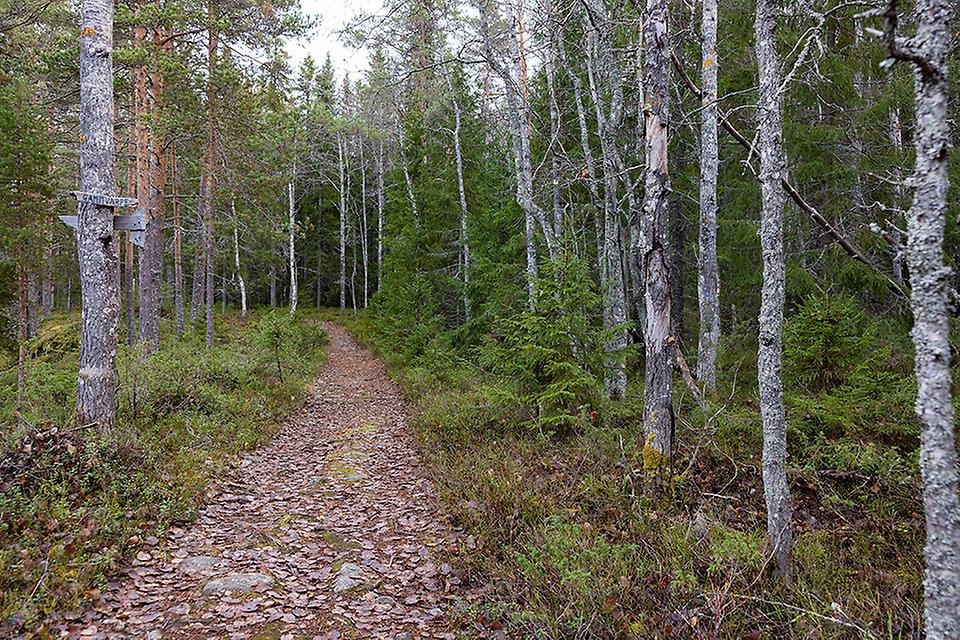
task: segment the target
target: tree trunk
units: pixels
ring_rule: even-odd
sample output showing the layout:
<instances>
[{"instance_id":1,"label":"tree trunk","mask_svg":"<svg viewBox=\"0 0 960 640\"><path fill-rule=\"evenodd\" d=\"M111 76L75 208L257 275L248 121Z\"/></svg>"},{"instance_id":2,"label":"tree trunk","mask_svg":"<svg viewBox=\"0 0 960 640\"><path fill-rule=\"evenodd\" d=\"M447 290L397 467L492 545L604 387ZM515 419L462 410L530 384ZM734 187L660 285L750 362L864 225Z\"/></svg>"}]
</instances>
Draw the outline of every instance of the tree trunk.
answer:
<instances>
[{"instance_id":1,"label":"tree trunk","mask_svg":"<svg viewBox=\"0 0 960 640\"><path fill-rule=\"evenodd\" d=\"M719 292L720 284L717 251L717 183L719 161L718 148L717 73L718 65L717 42L718 0L704 0L702 22L702 100L700 150L700 201L698 279L699 333L697 369L698 379L709 389L716 388L716 363L720 334Z\"/></svg>"},{"instance_id":2,"label":"tree trunk","mask_svg":"<svg viewBox=\"0 0 960 640\"><path fill-rule=\"evenodd\" d=\"M786 171L786 159L783 147L783 126L780 64L776 49L776 0L757 0L755 32L760 92L757 114L762 203L760 237L763 260L763 280L759 321L758 375L761 417L763 426L763 451L762 472L767 510L768 533L770 541L774 575L783 579L787 575L793 534L792 519L792 503L786 475L787 440L782 378L782 336L785 296L785 261L783 243L783 212L785 195L782 184Z\"/></svg>"},{"instance_id":3,"label":"tree trunk","mask_svg":"<svg viewBox=\"0 0 960 640\"><path fill-rule=\"evenodd\" d=\"M231 208L234 220L234 228L233 232L234 240L234 263L239 285L241 305L241 317L245 317L247 313L247 295L245 281L242 274L240 259L239 240L235 202L231 199Z\"/></svg>"},{"instance_id":4,"label":"tree trunk","mask_svg":"<svg viewBox=\"0 0 960 640\"><path fill-rule=\"evenodd\" d=\"M470 322L472 314L472 307L469 289L470 282L471 257L468 236L468 210L465 189L461 141L461 122L462 116L458 100L451 82L448 82L451 98L453 104L455 120L454 136L454 147L457 173L460 210L460 234L463 287L464 322Z\"/></svg>"},{"instance_id":5,"label":"tree trunk","mask_svg":"<svg viewBox=\"0 0 960 640\"><path fill-rule=\"evenodd\" d=\"M165 144L158 127L151 127L149 131L148 159L147 220L140 260L140 339L144 346L144 354L148 355L159 348L163 259L164 253L164 240L165 196L167 172L167 158ZM152 100L153 117L162 113L164 101L164 77L159 64L154 63L149 74L149 95ZM163 49L166 28L158 27L153 30L154 46ZM146 89L146 71L143 85Z\"/></svg>"},{"instance_id":6,"label":"tree trunk","mask_svg":"<svg viewBox=\"0 0 960 640\"><path fill-rule=\"evenodd\" d=\"M366 308L369 302L369 271L368 238L367 195L367 184L366 163L364 153L364 146L362 136L359 144L360 154L361 176L361 221L360 230L361 250L363 277L363 307Z\"/></svg>"},{"instance_id":7,"label":"tree trunk","mask_svg":"<svg viewBox=\"0 0 960 640\"><path fill-rule=\"evenodd\" d=\"M668 168L669 101L670 79L668 16L669 2L665 0L647 0L647 15L644 26L644 36L646 44L645 77L645 188L641 237L646 309L645 348L644 428L645 432L644 467L655 485L659 485L668 471L672 455L673 437L672 380L672 351L674 340L670 333L671 297L669 274L668 230L670 179Z\"/></svg>"},{"instance_id":8,"label":"tree trunk","mask_svg":"<svg viewBox=\"0 0 960 640\"><path fill-rule=\"evenodd\" d=\"M43 316L46 320L52 315L54 304L53 258L53 227L51 226L46 229L44 236L43 269L43 277L41 291L41 297Z\"/></svg>"},{"instance_id":9,"label":"tree trunk","mask_svg":"<svg viewBox=\"0 0 960 640\"><path fill-rule=\"evenodd\" d=\"M377 164L377 191L378 223L377 256L378 276L377 287L378 291L382 288L383 268L383 254L385 214L385 194L384 175L385 171L384 162L384 147L383 140L380 139Z\"/></svg>"},{"instance_id":10,"label":"tree trunk","mask_svg":"<svg viewBox=\"0 0 960 640\"><path fill-rule=\"evenodd\" d=\"M114 424L115 414L117 326L119 317L119 261L113 238L114 205L98 203L92 196L113 196L115 191L114 121L112 53L114 4L111 0L83 0L81 15L80 86L80 187L77 240L82 296L82 322L76 411L78 424L97 423L106 429ZM98 202L111 202L108 198Z\"/></svg>"},{"instance_id":11,"label":"tree trunk","mask_svg":"<svg viewBox=\"0 0 960 640\"><path fill-rule=\"evenodd\" d=\"M269 272L269 286L270 306L275 308L278 304L278 298L277 285L276 268L271 265Z\"/></svg>"},{"instance_id":12,"label":"tree trunk","mask_svg":"<svg viewBox=\"0 0 960 640\"><path fill-rule=\"evenodd\" d=\"M960 506L951 386L948 297L949 269L944 264L943 247L947 208L948 180L948 152L951 142L948 107L948 59L951 49L951 23L955 16L955 4L949 0L918 0L914 10L918 23L916 35L906 39L897 37L897 2L892 0L887 9L886 39L890 58L911 63L915 72L916 124L914 138L917 159L912 180L913 200L907 215L907 257L911 288L911 305L914 316L913 337L918 388L916 411L921 424L920 465L926 521L925 632L929 640L946 640L960 637Z\"/></svg>"},{"instance_id":13,"label":"tree trunk","mask_svg":"<svg viewBox=\"0 0 960 640\"><path fill-rule=\"evenodd\" d=\"M213 213L216 182L216 98L215 79L219 41L219 34L217 25L218 13L216 0L208 0L208 46L207 50L208 76L206 93L207 101L207 134L205 158L205 187L203 195L204 209L204 224L206 291L206 325L205 340L207 349L212 348L214 341L214 245L214 232Z\"/></svg>"},{"instance_id":14,"label":"tree trunk","mask_svg":"<svg viewBox=\"0 0 960 640\"><path fill-rule=\"evenodd\" d=\"M18 331L17 398L18 406L24 402L26 389L26 367L28 331L28 275L26 263L26 244L22 241L17 244L17 268L18 324Z\"/></svg>"},{"instance_id":15,"label":"tree trunk","mask_svg":"<svg viewBox=\"0 0 960 640\"><path fill-rule=\"evenodd\" d=\"M174 281L174 301L176 330L178 335L183 335L185 328L182 251L182 231L179 207L177 172L178 166L175 144L170 151L171 169L173 224Z\"/></svg>"},{"instance_id":16,"label":"tree trunk","mask_svg":"<svg viewBox=\"0 0 960 640\"><path fill-rule=\"evenodd\" d=\"M295 246L296 229L294 180L292 177L288 183L289 234L288 246L289 260L290 304L290 314L292 318L295 314L298 300L298 287ZM294 167L293 173L296 174L296 168Z\"/></svg>"},{"instance_id":17,"label":"tree trunk","mask_svg":"<svg viewBox=\"0 0 960 640\"><path fill-rule=\"evenodd\" d=\"M587 54L587 66L590 91L594 103L598 134L601 142L601 156L604 176L603 221L603 243L600 264L601 285L604 298L604 329L613 334L606 344L607 358L604 379L606 396L614 400L621 400L625 397L627 384L626 369L622 353L628 342L626 327L627 316L625 283L622 262L623 254L617 172L616 130L621 120L622 108L622 86L616 63L611 54L613 46L606 9L602 2L591 0L586 4L592 28L588 31Z\"/></svg>"},{"instance_id":18,"label":"tree trunk","mask_svg":"<svg viewBox=\"0 0 960 640\"><path fill-rule=\"evenodd\" d=\"M124 250L123 281L122 285L124 297L124 313L127 345L131 346L135 345L137 337L136 325L136 295L135 291L136 281L134 274L135 254L135 246L131 241L131 233L127 232L123 244ZM136 130L135 127L130 136L129 149L134 160L133 164L128 164L127 173L127 194L132 197L136 197L137 187L136 138Z\"/></svg>"},{"instance_id":19,"label":"tree trunk","mask_svg":"<svg viewBox=\"0 0 960 640\"><path fill-rule=\"evenodd\" d=\"M337 138L338 148L338 157L340 204L339 215L339 295L340 309L346 309L346 215L346 203L345 156L343 136L338 134Z\"/></svg>"}]
</instances>

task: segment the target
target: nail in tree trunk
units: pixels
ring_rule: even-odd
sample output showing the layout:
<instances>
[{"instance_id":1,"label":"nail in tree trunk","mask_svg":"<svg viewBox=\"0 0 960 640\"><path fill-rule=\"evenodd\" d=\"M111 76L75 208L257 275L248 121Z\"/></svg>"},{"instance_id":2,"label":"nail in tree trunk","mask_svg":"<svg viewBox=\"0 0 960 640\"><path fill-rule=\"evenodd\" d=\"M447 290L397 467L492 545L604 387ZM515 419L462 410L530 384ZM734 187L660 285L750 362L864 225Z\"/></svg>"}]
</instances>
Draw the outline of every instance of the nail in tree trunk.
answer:
<instances>
[{"instance_id":1,"label":"nail in tree trunk","mask_svg":"<svg viewBox=\"0 0 960 640\"><path fill-rule=\"evenodd\" d=\"M645 470L655 485L659 485L668 471L672 454L673 438L672 374L671 300L668 235L670 178L668 170L668 148L670 72L668 18L669 0L648 0L644 32L646 46L645 73L645 189L641 230L641 246L646 302L644 417L645 444L643 449Z\"/></svg>"},{"instance_id":2,"label":"nail in tree trunk","mask_svg":"<svg viewBox=\"0 0 960 640\"><path fill-rule=\"evenodd\" d=\"M292 177L288 183L289 234L288 244L289 262L290 296L290 314L292 318L295 314L298 301L298 288L295 247L296 222L295 215L294 180ZM296 168L294 167L293 173L296 174Z\"/></svg>"},{"instance_id":3,"label":"nail in tree trunk","mask_svg":"<svg viewBox=\"0 0 960 640\"><path fill-rule=\"evenodd\" d=\"M915 408L921 424L920 461L926 522L925 626L926 637L931 640L946 640L960 637L960 505L951 385L948 296L950 270L944 264L943 248L947 209L948 179L948 155L951 142L949 114L948 62L951 51L951 24L955 16L955 3L950 0L918 0L913 11L918 21L916 34L908 38L897 37L897 1L891 0L887 8L885 37L891 61L910 62L915 74L916 120L914 138L916 162L912 179L913 199L907 215L907 257L911 288L911 305L914 317L913 335L918 392Z\"/></svg>"},{"instance_id":4,"label":"nail in tree trunk","mask_svg":"<svg viewBox=\"0 0 960 640\"><path fill-rule=\"evenodd\" d=\"M247 313L247 295L245 281L242 274L240 259L239 240L235 203L232 198L231 203L231 210L233 215L234 223L233 238L234 236L234 264L237 275L239 287L241 304L241 317L245 317Z\"/></svg>"},{"instance_id":5,"label":"nail in tree trunk","mask_svg":"<svg viewBox=\"0 0 960 640\"><path fill-rule=\"evenodd\" d=\"M463 289L464 318L466 322L471 322L472 308L469 289L470 282L471 257L468 236L468 212L465 189L461 141L461 122L462 116L458 100L452 84L448 78L448 85L454 110L455 123L454 134L454 145L457 175L460 210L460 231Z\"/></svg>"},{"instance_id":6,"label":"nail in tree trunk","mask_svg":"<svg viewBox=\"0 0 960 640\"><path fill-rule=\"evenodd\" d=\"M215 178L216 162L216 98L215 79L219 41L218 27L216 23L218 16L216 0L210 0L208 7L208 46L207 50L208 76L206 93L207 101L207 134L205 160L205 177L206 183L203 196L204 212L205 267L206 277L206 329L205 336L206 346L209 350L214 345L214 235L213 212L216 182Z\"/></svg>"},{"instance_id":7,"label":"nail in tree trunk","mask_svg":"<svg viewBox=\"0 0 960 640\"><path fill-rule=\"evenodd\" d=\"M98 423L102 427L111 427L115 420L116 362L117 328L119 316L119 261L113 238L114 207L93 203L81 196L78 214L77 244L82 295L82 322L77 395L77 419L80 424ZM114 196L115 188L113 75L112 62L114 5L112 0L83 0L81 12L80 86L80 192L89 194Z\"/></svg>"},{"instance_id":8,"label":"nail in tree trunk","mask_svg":"<svg viewBox=\"0 0 960 640\"><path fill-rule=\"evenodd\" d=\"M771 550L773 575L782 579L787 575L793 534L792 519L792 502L786 475L787 442L782 377L782 332L785 297L785 265L783 233L783 214L785 195L782 181L786 176L786 157L783 147L782 74L776 48L776 0L757 0L755 33L760 92L757 112L762 204L760 228L760 239L763 262L763 279L759 320L758 376L763 437L762 473L767 511L768 533Z\"/></svg>"},{"instance_id":9,"label":"nail in tree trunk","mask_svg":"<svg viewBox=\"0 0 960 640\"><path fill-rule=\"evenodd\" d=\"M717 33L718 11L718 0L704 0L701 30L702 36L702 70L701 81L702 97L700 151L700 203L698 277L699 332L697 368L698 379L709 389L716 388L716 363L720 332L719 296L720 284L717 251L717 181L719 161L718 148L717 78L718 72Z\"/></svg>"},{"instance_id":10,"label":"nail in tree trunk","mask_svg":"<svg viewBox=\"0 0 960 640\"><path fill-rule=\"evenodd\" d=\"M339 216L339 295L340 309L346 309L346 221L347 217L346 204L345 157L344 142L342 134L337 136L338 150L339 188L340 201Z\"/></svg>"},{"instance_id":11,"label":"nail in tree trunk","mask_svg":"<svg viewBox=\"0 0 960 640\"><path fill-rule=\"evenodd\" d=\"M174 275L174 303L176 330L178 335L183 335L185 328L182 251L182 231L179 207L177 172L178 167L176 151L176 146L172 144L170 153L172 197L173 231Z\"/></svg>"}]
</instances>

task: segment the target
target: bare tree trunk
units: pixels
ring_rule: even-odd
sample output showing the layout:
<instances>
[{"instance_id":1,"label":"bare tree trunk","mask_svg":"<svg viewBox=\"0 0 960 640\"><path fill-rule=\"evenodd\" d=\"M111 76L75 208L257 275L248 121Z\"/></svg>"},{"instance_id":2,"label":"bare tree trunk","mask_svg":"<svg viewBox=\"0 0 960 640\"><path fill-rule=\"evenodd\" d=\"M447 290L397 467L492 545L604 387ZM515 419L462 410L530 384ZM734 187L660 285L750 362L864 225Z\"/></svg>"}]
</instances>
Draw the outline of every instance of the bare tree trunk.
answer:
<instances>
[{"instance_id":1,"label":"bare tree trunk","mask_svg":"<svg viewBox=\"0 0 960 640\"><path fill-rule=\"evenodd\" d=\"M918 21L916 36L908 38L897 37L897 1L890 0L887 8L885 38L891 60L909 62L915 70L916 125L915 132L916 164L912 180L913 200L907 215L907 251L914 322L915 367L918 386L916 411L921 424L920 465L926 521L925 632L929 640L946 640L960 637L960 505L951 385L948 297L949 269L944 266L943 250L948 188L948 152L951 142L948 107L948 57L951 51L951 26L957 6L950 0L918 0L913 11Z\"/></svg>"},{"instance_id":2,"label":"bare tree trunk","mask_svg":"<svg viewBox=\"0 0 960 640\"><path fill-rule=\"evenodd\" d=\"M113 73L112 64L114 3L110 0L83 0L81 12L80 88L80 187L77 241L82 297L82 322L77 397L77 421L81 424L97 423L103 427L111 427L115 420L117 326L119 317L119 261L113 238L114 205L110 204L115 188Z\"/></svg>"},{"instance_id":3,"label":"bare tree trunk","mask_svg":"<svg viewBox=\"0 0 960 640\"><path fill-rule=\"evenodd\" d=\"M377 252L378 277L377 286L378 291L382 288L383 268L383 253L385 214L384 155L384 146L382 138L379 144L377 167L377 189L378 225Z\"/></svg>"},{"instance_id":4,"label":"bare tree trunk","mask_svg":"<svg viewBox=\"0 0 960 640\"><path fill-rule=\"evenodd\" d=\"M124 297L124 313L127 345L133 346L137 341L136 318L136 295L135 291L136 281L134 276L135 246L131 241L131 233L127 232L123 243L124 251L123 280L122 286ZM129 144L129 149L134 160L134 164L128 164L127 175L127 193L132 197L137 196L137 171L139 166L136 160L136 131L134 127Z\"/></svg>"},{"instance_id":5,"label":"bare tree trunk","mask_svg":"<svg viewBox=\"0 0 960 640\"><path fill-rule=\"evenodd\" d=\"M606 9L602 2L590 0L586 3L591 28L588 32L587 53L588 80L595 108L604 176L604 194L603 251L600 257L600 271L604 300L604 328L614 334L605 346L607 353L605 372L605 391L608 397L620 401L625 397L627 384L626 369L622 354L628 343L626 327L627 316L625 283L622 262L623 254L617 172L616 132L622 117L622 84L616 63L611 53L613 46ZM602 91L601 82L605 83Z\"/></svg>"},{"instance_id":6,"label":"bare tree trunk","mask_svg":"<svg viewBox=\"0 0 960 640\"><path fill-rule=\"evenodd\" d=\"M359 144L360 154L361 178L361 221L360 232L363 278L363 307L366 308L369 302L369 258L368 227L367 204L367 185L366 162L364 152L364 145L362 135Z\"/></svg>"},{"instance_id":7,"label":"bare tree trunk","mask_svg":"<svg viewBox=\"0 0 960 640\"><path fill-rule=\"evenodd\" d=\"M176 330L178 335L183 335L185 328L182 251L182 231L179 207L177 171L178 166L175 144L170 151L171 168L173 223L174 282L174 301Z\"/></svg>"},{"instance_id":8,"label":"bare tree trunk","mask_svg":"<svg viewBox=\"0 0 960 640\"><path fill-rule=\"evenodd\" d=\"M233 232L234 240L234 264L237 275L239 287L241 303L241 317L245 317L247 313L247 295L245 283L242 273L240 260L239 239L235 201L231 198L231 209L234 221L234 228Z\"/></svg>"},{"instance_id":9,"label":"bare tree trunk","mask_svg":"<svg viewBox=\"0 0 960 640\"><path fill-rule=\"evenodd\" d=\"M25 396L27 376L26 369L28 330L28 276L26 262L26 247L24 242L18 242L17 247L17 263L18 327L17 397L18 406L23 403Z\"/></svg>"},{"instance_id":10,"label":"bare tree trunk","mask_svg":"<svg viewBox=\"0 0 960 640\"><path fill-rule=\"evenodd\" d=\"M205 158L205 188L203 192L206 289L206 325L205 340L207 349L212 348L214 341L214 245L214 232L213 213L216 183L216 97L215 78L219 43L217 0L208 0L208 36L207 59L208 64L207 101L207 134Z\"/></svg>"},{"instance_id":11,"label":"bare tree trunk","mask_svg":"<svg viewBox=\"0 0 960 640\"><path fill-rule=\"evenodd\" d=\"M554 231L558 238L563 236L563 214L560 189L560 160L558 151L561 123L560 113L555 84L556 49L557 31L555 25L555 18L552 0L544 0L543 9L547 32L547 50L544 60L545 72L548 92L550 123L550 139L549 148L550 156L551 188Z\"/></svg>"},{"instance_id":12,"label":"bare tree trunk","mask_svg":"<svg viewBox=\"0 0 960 640\"><path fill-rule=\"evenodd\" d=\"M718 67L717 44L718 0L704 0L702 22L702 102L700 148L700 208L698 273L699 333L697 371L698 380L710 389L716 388L716 363L720 334L719 292L720 284L717 251L717 181L719 161L718 148L717 71Z\"/></svg>"},{"instance_id":13,"label":"bare tree trunk","mask_svg":"<svg viewBox=\"0 0 960 640\"><path fill-rule=\"evenodd\" d=\"M900 283L904 282L904 249L901 231L896 224L898 220L890 227L892 251L891 262L891 275L895 282ZM899 157L903 149L903 134L901 116L899 105L895 104L891 107L888 136L893 147ZM903 200L903 182L901 172L897 171L896 183L894 195L894 208L900 207ZM892 80L892 73L887 77Z\"/></svg>"},{"instance_id":14,"label":"bare tree trunk","mask_svg":"<svg viewBox=\"0 0 960 640\"><path fill-rule=\"evenodd\" d=\"M455 123L454 134L454 147L457 173L460 210L460 233L463 287L463 300L465 321L470 322L472 314L472 307L469 289L470 283L471 256L468 235L468 211L465 188L461 141L462 116L458 100L452 84L448 78L448 85L454 110Z\"/></svg>"},{"instance_id":15,"label":"bare tree trunk","mask_svg":"<svg viewBox=\"0 0 960 640\"><path fill-rule=\"evenodd\" d=\"M774 575L783 579L787 576L793 534L792 519L792 502L786 474L787 440L782 378L782 334L785 298L785 262L783 242L783 212L785 196L782 182L786 173L786 159L783 147L783 125L780 63L776 50L776 0L757 0L755 31L760 93L757 111L762 203L760 237L763 260L763 280L759 321L758 375L761 417L763 426L763 456L762 471L767 511L768 533L770 541Z\"/></svg>"},{"instance_id":16,"label":"bare tree trunk","mask_svg":"<svg viewBox=\"0 0 960 640\"><path fill-rule=\"evenodd\" d=\"M288 250L289 256L289 265L290 295L289 300L291 318L295 315L298 299L298 287L295 246L296 229L294 179L292 177L288 183L289 232ZM294 167L294 176L296 172L296 168Z\"/></svg>"},{"instance_id":17,"label":"bare tree trunk","mask_svg":"<svg viewBox=\"0 0 960 640\"><path fill-rule=\"evenodd\" d=\"M645 434L644 467L658 485L670 468L673 442L672 371L672 351L674 340L670 333L671 297L669 274L668 230L670 179L668 168L668 155L670 70L668 18L669 0L647 0L647 14L644 26L646 49L644 85L646 91L644 108L645 120L645 188L641 234L641 251L643 266L646 306L645 351L644 426Z\"/></svg>"},{"instance_id":18,"label":"bare tree trunk","mask_svg":"<svg viewBox=\"0 0 960 640\"><path fill-rule=\"evenodd\" d=\"M146 356L159 348L164 237L165 197L167 170L167 160L165 144L157 127L150 127L147 149L147 168L148 178L146 207L147 215L144 243L140 258L140 339L144 346L144 352ZM149 92L154 114L162 113L164 101L164 77L159 65L155 64L148 75L145 69L142 73L145 92L149 81ZM165 28L159 27L153 31L153 42L159 49L164 48Z\"/></svg>"},{"instance_id":19,"label":"bare tree trunk","mask_svg":"<svg viewBox=\"0 0 960 640\"><path fill-rule=\"evenodd\" d=\"M44 236L43 267L43 277L41 291L41 297L43 316L46 320L52 315L54 304L53 258L53 229L52 226L46 229Z\"/></svg>"},{"instance_id":20,"label":"bare tree trunk","mask_svg":"<svg viewBox=\"0 0 960 640\"><path fill-rule=\"evenodd\" d=\"M533 309L536 298L535 284L537 277L536 249L533 243L534 221L538 222L543 234L548 253L552 258L559 254L552 223L548 221L545 212L538 206L533 197L533 172L530 148L530 136L528 115L528 105L524 91L525 86L514 78L512 72L497 60L489 32L489 20L486 0L481 0L479 4L482 34L487 62L500 77L505 86L514 150L514 165L517 183L516 192L517 202L524 211L527 252L527 276L529 305ZM510 31L510 43L513 58L525 64L521 45L522 21L522 7L517 5L513 17L514 27Z\"/></svg>"},{"instance_id":21,"label":"bare tree trunk","mask_svg":"<svg viewBox=\"0 0 960 640\"><path fill-rule=\"evenodd\" d=\"M277 283L276 270L275 266L271 266L269 272L269 286L270 306L275 308L278 304Z\"/></svg>"},{"instance_id":22,"label":"bare tree trunk","mask_svg":"<svg viewBox=\"0 0 960 640\"><path fill-rule=\"evenodd\" d=\"M339 185L340 199L339 222L339 287L340 309L346 309L346 242L347 200L345 174L345 153L343 135L339 133L337 137L338 147Z\"/></svg>"}]
</instances>

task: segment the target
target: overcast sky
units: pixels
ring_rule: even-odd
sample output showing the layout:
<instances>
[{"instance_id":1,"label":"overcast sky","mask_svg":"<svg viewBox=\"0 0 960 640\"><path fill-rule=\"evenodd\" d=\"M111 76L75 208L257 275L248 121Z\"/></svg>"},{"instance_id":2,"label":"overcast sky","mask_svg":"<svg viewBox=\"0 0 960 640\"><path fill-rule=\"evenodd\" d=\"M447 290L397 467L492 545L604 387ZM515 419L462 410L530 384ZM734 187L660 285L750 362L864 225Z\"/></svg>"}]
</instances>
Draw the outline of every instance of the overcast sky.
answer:
<instances>
[{"instance_id":1,"label":"overcast sky","mask_svg":"<svg viewBox=\"0 0 960 640\"><path fill-rule=\"evenodd\" d=\"M339 77L349 72L353 77L367 68L367 52L363 50L358 51L344 45L339 32L359 14L377 12L382 8L382 0L301 0L301 6L304 13L312 17L319 18L320 24L309 37L302 40L289 42L287 48L291 61L291 67L295 71L307 54L311 55L318 65L322 65L328 53Z\"/></svg>"}]
</instances>

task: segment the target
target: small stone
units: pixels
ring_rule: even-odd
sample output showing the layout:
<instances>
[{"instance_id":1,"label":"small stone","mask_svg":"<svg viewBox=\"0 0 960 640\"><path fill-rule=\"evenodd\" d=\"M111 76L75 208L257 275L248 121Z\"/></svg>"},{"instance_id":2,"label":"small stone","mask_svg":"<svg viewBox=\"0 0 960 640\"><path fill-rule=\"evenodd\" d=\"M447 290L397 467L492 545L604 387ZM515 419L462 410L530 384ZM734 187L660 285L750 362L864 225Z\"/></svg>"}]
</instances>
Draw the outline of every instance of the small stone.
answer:
<instances>
[{"instance_id":1,"label":"small stone","mask_svg":"<svg viewBox=\"0 0 960 640\"><path fill-rule=\"evenodd\" d=\"M399 632L394 636L394 640L413 640L412 634L408 632Z\"/></svg>"},{"instance_id":2,"label":"small stone","mask_svg":"<svg viewBox=\"0 0 960 640\"><path fill-rule=\"evenodd\" d=\"M388 595L381 595L376 598L375 603L379 605L392 604L396 601L394 598Z\"/></svg>"},{"instance_id":3,"label":"small stone","mask_svg":"<svg viewBox=\"0 0 960 640\"><path fill-rule=\"evenodd\" d=\"M364 582L361 568L355 564L349 563L344 563L340 569L334 581L334 592L339 594L349 591L362 585Z\"/></svg>"},{"instance_id":4,"label":"small stone","mask_svg":"<svg viewBox=\"0 0 960 640\"><path fill-rule=\"evenodd\" d=\"M221 561L219 558L207 556L190 556L183 559L178 565L181 570L190 573L198 573L207 571L216 567Z\"/></svg>"},{"instance_id":5,"label":"small stone","mask_svg":"<svg viewBox=\"0 0 960 640\"><path fill-rule=\"evenodd\" d=\"M273 578L265 574L259 573L239 573L217 578L206 583L202 589L202 593L207 596L214 595L218 595L227 592L247 592L265 588L273 584Z\"/></svg>"}]
</instances>

